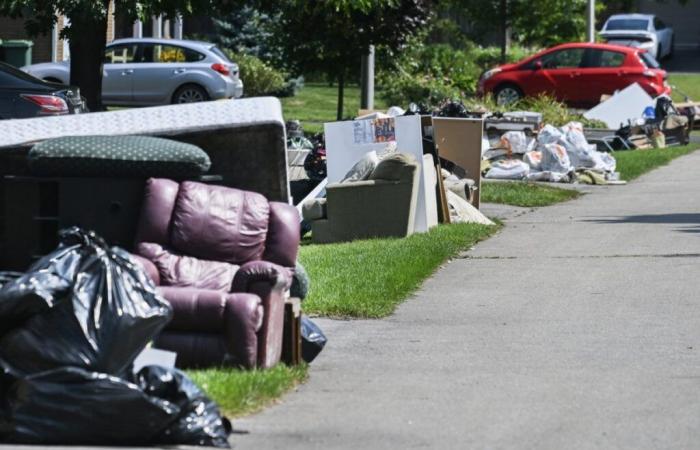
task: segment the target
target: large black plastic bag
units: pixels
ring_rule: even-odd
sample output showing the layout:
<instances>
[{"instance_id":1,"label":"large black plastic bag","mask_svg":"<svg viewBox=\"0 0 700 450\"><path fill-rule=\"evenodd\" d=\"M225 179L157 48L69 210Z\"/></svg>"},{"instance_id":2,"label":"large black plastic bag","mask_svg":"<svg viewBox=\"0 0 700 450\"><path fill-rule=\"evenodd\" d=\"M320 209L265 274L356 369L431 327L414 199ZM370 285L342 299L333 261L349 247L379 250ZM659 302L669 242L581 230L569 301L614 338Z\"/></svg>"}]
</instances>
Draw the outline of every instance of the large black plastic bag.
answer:
<instances>
[{"instance_id":1,"label":"large black plastic bag","mask_svg":"<svg viewBox=\"0 0 700 450\"><path fill-rule=\"evenodd\" d=\"M302 314L301 323L302 347L302 359L308 363L312 362L324 348L327 342L327 338L319 327L311 319Z\"/></svg>"},{"instance_id":2,"label":"large black plastic bag","mask_svg":"<svg viewBox=\"0 0 700 450\"><path fill-rule=\"evenodd\" d=\"M7 414L4 421L0 415L0 435L3 441L19 444L50 445L196 445L230 448L227 438L230 433L230 425L226 419L222 419L216 406L181 371L155 366L145 366L132 383L114 376L87 371L77 368L61 368L24 377L12 384L6 392Z\"/></svg>"},{"instance_id":3,"label":"large black plastic bag","mask_svg":"<svg viewBox=\"0 0 700 450\"><path fill-rule=\"evenodd\" d=\"M133 263L126 252L118 248L110 248L95 234L74 227L61 232L59 249L38 261L21 277L4 285L0 293L0 363L10 372L20 376L70 366L112 375L123 374L149 341L155 337L171 318L172 312L170 305L157 293L154 286L142 270Z\"/></svg>"}]
</instances>

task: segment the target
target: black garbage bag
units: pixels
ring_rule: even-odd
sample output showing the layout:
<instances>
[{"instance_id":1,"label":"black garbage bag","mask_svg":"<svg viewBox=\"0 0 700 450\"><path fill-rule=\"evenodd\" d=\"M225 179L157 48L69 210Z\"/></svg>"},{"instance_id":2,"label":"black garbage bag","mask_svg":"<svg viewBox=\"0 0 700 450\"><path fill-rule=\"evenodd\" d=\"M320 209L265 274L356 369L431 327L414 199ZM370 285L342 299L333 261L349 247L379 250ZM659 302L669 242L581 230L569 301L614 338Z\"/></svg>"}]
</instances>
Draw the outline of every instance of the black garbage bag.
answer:
<instances>
[{"instance_id":1,"label":"black garbage bag","mask_svg":"<svg viewBox=\"0 0 700 450\"><path fill-rule=\"evenodd\" d=\"M229 448L228 438L232 429L230 422L226 418L222 417L216 404L212 401L187 377L177 369L169 369L158 366L145 366L137 375L138 383L146 394L166 400L171 404L177 406L179 412L176 420L169 425L156 439L160 445L193 445Z\"/></svg>"},{"instance_id":2,"label":"black garbage bag","mask_svg":"<svg viewBox=\"0 0 700 450\"><path fill-rule=\"evenodd\" d=\"M230 423L221 417L215 404L210 400L181 372L157 366L147 366L141 370L133 383L117 377L72 367L61 368L20 378L7 389L4 397L7 404L4 415L0 415L0 434L4 442L37 445L196 445L230 448L227 438L231 431Z\"/></svg>"},{"instance_id":3,"label":"black garbage bag","mask_svg":"<svg viewBox=\"0 0 700 450\"><path fill-rule=\"evenodd\" d=\"M93 233L74 227L60 232L61 244L57 250L38 261L22 276L4 285L0 291L0 366L17 377L68 366L111 375L120 375L126 372L135 358L169 321L172 315L172 308L156 291L155 287L140 267L134 264L126 252L118 248L109 248L103 240Z\"/></svg>"},{"instance_id":4,"label":"black garbage bag","mask_svg":"<svg viewBox=\"0 0 700 450\"><path fill-rule=\"evenodd\" d=\"M302 347L302 358L305 362L309 363L313 361L323 349L326 344L327 339L320 328L311 319L302 314L301 323Z\"/></svg>"}]
</instances>

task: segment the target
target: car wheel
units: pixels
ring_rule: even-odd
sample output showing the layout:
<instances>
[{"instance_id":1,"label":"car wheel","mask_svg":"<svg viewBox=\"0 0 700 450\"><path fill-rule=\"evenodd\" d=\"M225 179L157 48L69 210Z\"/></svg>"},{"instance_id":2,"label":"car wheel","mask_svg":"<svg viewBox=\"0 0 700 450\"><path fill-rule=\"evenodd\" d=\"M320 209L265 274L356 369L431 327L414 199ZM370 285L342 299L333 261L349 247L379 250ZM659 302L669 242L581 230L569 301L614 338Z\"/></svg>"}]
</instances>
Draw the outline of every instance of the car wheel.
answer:
<instances>
[{"instance_id":1,"label":"car wheel","mask_svg":"<svg viewBox=\"0 0 700 450\"><path fill-rule=\"evenodd\" d=\"M173 103L178 104L193 103L207 101L209 97L206 91L202 87L194 85L186 85L179 88L175 93L173 97Z\"/></svg>"},{"instance_id":2,"label":"car wheel","mask_svg":"<svg viewBox=\"0 0 700 450\"><path fill-rule=\"evenodd\" d=\"M523 93L517 86L510 84L506 84L498 87L494 92L494 98L497 104L502 106L512 104L518 101L523 97Z\"/></svg>"}]
</instances>

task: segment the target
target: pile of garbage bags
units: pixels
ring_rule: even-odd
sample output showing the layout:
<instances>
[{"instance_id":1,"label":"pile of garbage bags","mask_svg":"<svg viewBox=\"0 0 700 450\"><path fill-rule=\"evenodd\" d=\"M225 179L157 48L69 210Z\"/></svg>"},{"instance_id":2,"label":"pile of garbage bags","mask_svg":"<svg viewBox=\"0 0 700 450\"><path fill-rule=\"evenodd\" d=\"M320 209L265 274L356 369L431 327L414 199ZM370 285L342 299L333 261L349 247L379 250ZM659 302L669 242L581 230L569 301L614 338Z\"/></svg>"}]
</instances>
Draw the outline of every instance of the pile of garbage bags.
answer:
<instances>
[{"instance_id":1,"label":"pile of garbage bags","mask_svg":"<svg viewBox=\"0 0 700 450\"><path fill-rule=\"evenodd\" d=\"M584 135L582 123L571 122L560 128L545 124L536 137L527 137L525 133L520 131L508 131L501 136L499 145L506 152L495 153L498 159L491 162L485 177L493 179L523 179L535 181L566 182L575 181L575 171L597 172L612 178L616 168L616 161L610 154L597 151L596 145L588 143Z\"/></svg>"},{"instance_id":2,"label":"pile of garbage bags","mask_svg":"<svg viewBox=\"0 0 700 450\"><path fill-rule=\"evenodd\" d=\"M132 367L134 360L171 319L172 308L158 293L147 275L120 248L109 248L96 234L75 228L60 232L61 244L58 249L38 261L25 273L5 282L0 293L0 442L22 444L48 445L197 445L229 448L230 422L221 416L216 405L204 395L200 389L179 370L151 365L133 374Z\"/></svg>"}]
</instances>

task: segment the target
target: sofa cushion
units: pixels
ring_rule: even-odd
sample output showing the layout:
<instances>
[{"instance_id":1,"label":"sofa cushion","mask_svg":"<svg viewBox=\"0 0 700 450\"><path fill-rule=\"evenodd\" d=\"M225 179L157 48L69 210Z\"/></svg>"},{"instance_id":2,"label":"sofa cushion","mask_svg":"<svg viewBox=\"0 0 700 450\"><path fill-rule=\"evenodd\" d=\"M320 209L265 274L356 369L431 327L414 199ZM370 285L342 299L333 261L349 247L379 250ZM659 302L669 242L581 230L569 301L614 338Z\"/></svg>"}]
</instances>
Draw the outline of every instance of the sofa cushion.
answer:
<instances>
[{"instance_id":1,"label":"sofa cushion","mask_svg":"<svg viewBox=\"0 0 700 450\"><path fill-rule=\"evenodd\" d=\"M28 155L28 165L32 174L50 176L114 177L156 177L185 178L199 176L208 171L211 163L207 154L197 146L165 139L143 136L70 136L46 140L33 146Z\"/></svg>"},{"instance_id":2,"label":"sofa cushion","mask_svg":"<svg viewBox=\"0 0 700 450\"><path fill-rule=\"evenodd\" d=\"M239 267L238 265L224 262L204 260L189 256L179 255L172 253L157 243L139 243L136 249L137 253L154 264L158 271L160 284L164 286L183 287L214 290L226 292L230 291L234 277Z\"/></svg>"},{"instance_id":3,"label":"sofa cushion","mask_svg":"<svg viewBox=\"0 0 700 450\"><path fill-rule=\"evenodd\" d=\"M311 199L306 201L302 206L302 216L304 220L308 221L312 221L321 219L325 219L327 217L327 213L326 198L319 198L317 199Z\"/></svg>"},{"instance_id":4,"label":"sofa cushion","mask_svg":"<svg viewBox=\"0 0 700 450\"><path fill-rule=\"evenodd\" d=\"M370 180L378 180L393 181L408 182L412 181L414 172L419 166L412 155L403 153L394 153L381 160L369 177Z\"/></svg>"},{"instance_id":5,"label":"sofa cushion","mask_svg":"<svg viewBox=\"0 0 700 450\"><path fill-rule=\"evenodd\" d=\"M257 193L230 188L193 182L181 183L172 217L170 242L175 251L202 259L238 264L261 259L265 248L270 212L270 206L265 197Z\"/></svg>"}]
</instances>

